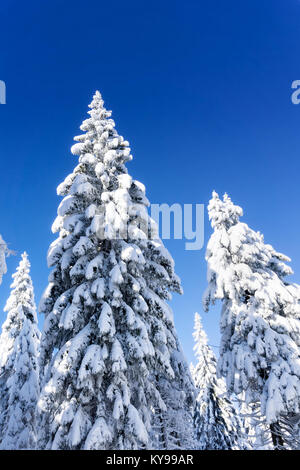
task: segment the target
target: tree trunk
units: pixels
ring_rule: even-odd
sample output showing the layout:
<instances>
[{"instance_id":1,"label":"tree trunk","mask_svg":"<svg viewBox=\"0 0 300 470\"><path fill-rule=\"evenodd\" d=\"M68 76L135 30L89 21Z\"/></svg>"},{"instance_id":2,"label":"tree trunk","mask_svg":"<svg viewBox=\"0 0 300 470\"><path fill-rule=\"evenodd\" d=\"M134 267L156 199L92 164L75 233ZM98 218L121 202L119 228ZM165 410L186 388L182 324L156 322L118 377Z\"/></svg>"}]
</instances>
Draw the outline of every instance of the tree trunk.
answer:
<instances>
[{"instance_id":1,"label":"tree trunk","mask_svg":"<svg viewBox=\"0 0 300 470\"><path fill-rule=\"evenodd\" d=\"M284 450L284 443L281 432L280 426L278 421L276 422L271 424L270 427L271 434L274 447L275 450Z\"/></svg>"}]
</instances>

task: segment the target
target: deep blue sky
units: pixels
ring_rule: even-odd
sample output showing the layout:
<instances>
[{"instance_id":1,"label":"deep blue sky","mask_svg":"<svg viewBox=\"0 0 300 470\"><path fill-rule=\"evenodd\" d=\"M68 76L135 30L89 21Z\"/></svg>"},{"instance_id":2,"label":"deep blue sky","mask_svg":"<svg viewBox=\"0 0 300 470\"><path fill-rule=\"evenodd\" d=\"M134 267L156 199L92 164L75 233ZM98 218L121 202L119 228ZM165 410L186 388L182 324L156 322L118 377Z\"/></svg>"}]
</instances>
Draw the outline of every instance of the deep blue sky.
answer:
<instances>
[{"instance_id":1,"label":"deep blue sky","mask_svg":"<svg viewBox=\"0 0 300 470\"><path fill-rule=\"evenodd\" d=\"M0 191L1 217L0 234L18 254L8 260L8 272L0 288L0 323L4 318L2 307L9 292L9 283L23 250L28 251L32 265L32 276L38 301L47 283L46 251L54 238L50 230L60 200L56 195L56 187L75 166L76 160L69 151L73 136L79 133L78 128L85 115L94 90L101 90L107 109L112 109L119 133L130 141L134 158L127 166L131 175L145 184L151 203L207 203L213 189L221 193L227 191L244 210L244 219L251 227L264 233L266 241L291 257L296 281L300 281L299 229L300 225L299 200L300 106L291 104L291 82L300 78L299 51L300 29L300 2L296 0L193 0L113 1L30 1L2 0L0 6L1 30L0 78L7 84L7 105L0 105L1 184ZM188 360L192 359L193 314L197 310L202 313L201 298L205 288L206 270L203 251L185 251L183 241L171 241L166 243L174 258L185 292L182 297L175 296L172 303L178 332ZM202 317L212 344L219 342L219 309ZM207 243L211 230L206 218L205 235Z\"/></svg>"}]
</instances>

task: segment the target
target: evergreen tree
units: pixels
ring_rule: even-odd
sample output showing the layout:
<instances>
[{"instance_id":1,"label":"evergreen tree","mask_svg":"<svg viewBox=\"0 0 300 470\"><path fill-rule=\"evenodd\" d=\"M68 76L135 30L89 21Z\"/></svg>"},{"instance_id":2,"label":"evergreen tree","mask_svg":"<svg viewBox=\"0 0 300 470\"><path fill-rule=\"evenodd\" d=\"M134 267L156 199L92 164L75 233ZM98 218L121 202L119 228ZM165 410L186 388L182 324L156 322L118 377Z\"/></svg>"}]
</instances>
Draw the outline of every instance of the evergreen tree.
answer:
<instances>
[{"instance_id":1,"label":"evergreen tree","mask_svg":"<svg viewBox=\"0 0 300 470\"><path fill-rule=\"evenodd\" d=\"M38 330L33 288L29 272L30 264L26 253L24 253L16 272L13 276L12 290L5 307L7 318L2 327L2 332L0 338L0 449L34 449L36 445L36 424L35 413L39 389L39 377L38 358L40 334Z\"/></svg>"},{"instance_id":2,"label":"evergreen tree","mask_svg":"<svg viewBox=\"0 0 300 470\"><path fill-rule=\"evenodd\" d=\"M196 400L194 415L194 426L198 449L203 450L226 450L243 448L241 423L234 408L226 394L226 389L225 384L222 379L217 379L216 371L217 365L216 358L212 350L208 344L208 340L202 325L200 316L197 312L195 315L195 327L193 335L195 340L195 344L194 349L197 360L196 368L191 365L192 376L198 393Z\"/></svg>"},{"instance_id":3,"label":"evergreen tree","mask_svg":"<svg viewBox=\"0 0 300 470\"><path fill-rule=\"evenodd\" d=\"M46 315L42 340L41 361L44 377L41 395L38 406L40 418L40 447L50 449L134 449L147 448L157 445L153 437L156 420L155 410L170 415L175 408L189 410L193 397L193 387L189 378L182 377L184 363L174 327L172 311L166 302L171 298L170 291L181 292L180 282L174 272L174 261L157 235L157 228L148 215L144 186L130 177L124 164L131 159L129 144L117 132L110 112L105 109L100 93L96 92L90 105L89 117L81 125L82 135L75 137L76 144L72 148L72 153L79 156L79 163L74 170L58 188L58 194L64 197L58 209L58 216L53 226L53 232L59 232L58 239L51 244L48 255L48 265L53 269L39 309ZM181 393L173 398L163 397L164 381L171 384L168 395L175 385ZM188 422L178 427L179 442L187 434Z\"/></svg>"},{"instance_id":4,"label":"evergreen tree","mask_svg":"<svg viewBox=\"0 0 300 470\"><path fill-rule=\"evenodd\" d=\"M214 232L208 243L206 257L208 268L207 276L208 286L204 299L205 310L218 299L222 301L221 326L222 337L218 370L220 375L226 377L228 391L239 395L244 392L246 404L261 405L261 412L270 428L274 447L277 449L285 447L285 432L281 420L295 421L299 420L300 404L300 324L299 287L295 285L289 285L284 278L293 271L284 263L290 259L275 251L271 245L265 244L261 234L250 229L246 224L239 221L242 211L240 207L234 205L226 194L221 201L215 192L207 208Z\"/></svg>"}]
</instances>

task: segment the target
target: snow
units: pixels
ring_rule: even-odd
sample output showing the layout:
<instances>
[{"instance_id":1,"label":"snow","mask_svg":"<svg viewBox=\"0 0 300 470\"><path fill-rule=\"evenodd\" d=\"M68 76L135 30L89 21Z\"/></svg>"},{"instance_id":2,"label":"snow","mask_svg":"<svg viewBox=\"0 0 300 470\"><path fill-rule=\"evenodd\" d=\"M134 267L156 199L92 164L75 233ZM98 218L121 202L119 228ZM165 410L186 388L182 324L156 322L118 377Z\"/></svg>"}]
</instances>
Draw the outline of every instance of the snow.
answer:
<instances>
[{"instance_id":1,"label":"snow","mask_svg":"<svg viewBox=\"0 0 300 470\"><path fill-rule=\"evenodd\" d=\"M112 435L103 417L99 417L95 422L86 439L84 449L87 450L98 450L102 448L106 443L112 441Z\"/></svg>"},{"instance_id":2,"label":"snow","mask_svg":"<svg viewBox=\"0 0 300 470\"><path fill-rule=\"evenodd\" d=\"M91 287L91 293L96 295L97 299L102 299L105 295L105 280L102 278L96 278ZM88 279L87 275L86 276Z\"/></svg>"},{"instance_id":3,"label":"snow","mask_svg":"<svg viewBox=\"0 0 300 470\"><path fill-rule=\"evenodd\" d=\"M101 313L98 322L99 333L105 335L109 334L113 336L115 332L115 327L114 320L111 308L106 302L104 302L101 309Z\"/></svg>"},{"instance_id":4,"label":"snow","mask_svg":"<svg viewBox=\"0 0 300 470\"><path fill-rule=\"evenodd\" d=\"M148 434L144 424L141 419L138 412L135 407L131 404L128 407L128 425L129 431L133 433L137 438L142 443L146 444L148 440Z\"/></svg>"}]
</instances>

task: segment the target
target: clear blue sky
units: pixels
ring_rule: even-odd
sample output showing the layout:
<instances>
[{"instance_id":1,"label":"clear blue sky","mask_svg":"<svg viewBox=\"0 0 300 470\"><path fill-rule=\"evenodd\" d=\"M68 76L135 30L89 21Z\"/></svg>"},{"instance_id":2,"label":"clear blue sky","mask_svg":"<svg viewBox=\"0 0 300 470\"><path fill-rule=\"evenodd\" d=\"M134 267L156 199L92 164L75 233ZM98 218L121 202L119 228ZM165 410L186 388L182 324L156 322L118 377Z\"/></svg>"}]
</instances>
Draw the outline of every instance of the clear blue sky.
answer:
<instances>
[{"instance_id":1,"label":"clear blue sky","mask_svg":"<svg viewBox=\"0 0 300 470\"><path fill-rule=\"evenodd\" d=\"M244 219L251 227L264 233L266 241L291 257L296 281L300 281L299 227L300 173L300 106L291 104L291 82L300 78L299 52L300 30L300 2L296 0L207 0L113 1L92 0L78 1L30 1L2 0L0 7L1 31L0 79L7 84L7 105L0 105L1 183L0 192L1 216L0 234L18 254L8 260L8 272L0 288L0 324L4 318L2 308L9 293L9 283L23 250L28 251L32 265L32 276L38 301L47 283L46 251L54 238L50 230L60 199L56 195L56 187L77 163L69 150L95 89L101 91L108 109L112 109L119 133L131 142L134 160L127 165L131 175L145 184L151 203L207 203L213 188L221 194L227 191L244 210ZM183 296L175 296L172 303L177 329L188 360L192 360L192 335L194 311L202 312L201 299L206 283L204 251L185 251L183 241L171 241L166 243L174 258L185 292ZM219 342L219 308L203 316L203 321L212 344ZM205 242L212 231L206 217Z\"/></svg>"}]
</instances>

